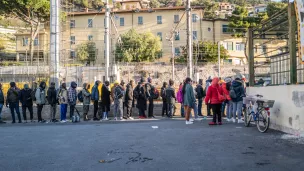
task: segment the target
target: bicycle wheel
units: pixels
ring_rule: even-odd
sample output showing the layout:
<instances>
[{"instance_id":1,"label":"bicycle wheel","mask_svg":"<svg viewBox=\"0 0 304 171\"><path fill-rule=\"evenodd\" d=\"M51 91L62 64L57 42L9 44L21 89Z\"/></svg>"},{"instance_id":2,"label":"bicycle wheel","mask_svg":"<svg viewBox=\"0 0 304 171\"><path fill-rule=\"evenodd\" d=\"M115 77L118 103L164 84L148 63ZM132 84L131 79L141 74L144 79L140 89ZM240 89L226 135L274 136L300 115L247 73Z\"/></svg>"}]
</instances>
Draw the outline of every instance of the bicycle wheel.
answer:
<instances>
[{"instance_id":1,"label":"bicycle wheel","mask_svg":"<svg viewBox=\"0 0 304 171\"><path fill-rule=\"evenodd\" d=\"M247 107L243 113L244 113L244 123L245 127L249 127L250 125L251 119L252 121L252 116L250 108L248 106L248 109Z\"/></svg>"},{"instance_id":2,"label":"bicycle wheel","mask_svg":"<svg viewBox=\"0 0 304 171\"><path fill-rule=\"evenodd\" d=\"M256 122L258 130L262 133L264 133L268 130L270 122L270 117L269 119L268 113L265 109L261 109L263 110L259 111L258 118L257 117L257 122Z\"/></svg>"}]
</instances>

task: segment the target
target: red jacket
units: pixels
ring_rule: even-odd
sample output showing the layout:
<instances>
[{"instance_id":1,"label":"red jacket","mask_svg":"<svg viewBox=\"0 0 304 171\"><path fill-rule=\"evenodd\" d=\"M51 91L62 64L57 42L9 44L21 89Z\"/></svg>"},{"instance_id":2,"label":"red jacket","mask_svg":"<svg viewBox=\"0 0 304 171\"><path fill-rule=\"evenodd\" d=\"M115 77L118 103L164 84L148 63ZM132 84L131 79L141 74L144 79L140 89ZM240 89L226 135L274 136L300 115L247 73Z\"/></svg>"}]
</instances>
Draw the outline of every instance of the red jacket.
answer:
<instances>
[{"instance_id":1,"label":"red jacket","mask_svg":"<svg viewBox=\"0 0 304 171\"><path fill-rule=\"evenodd\" d=\"M222 84L222 88L225 98L226 96L226 99L230 101L231 99L229 92L226 87L226 83L224 83Z\"/></svg>"},{"instance_id":2,"label":"red jacket","mask_svg":"<svg viewBox=\"0 0 304 171\"><path fill-rule=\"evenodd\" d=\"M219 101L218 93L222 95L223 95L223 89L218 85L211 85L208 89L207 94L205 99L205 103L208 104L208 103L213 104L220 104L223 103Z\"/></svg>"}]
</instances>

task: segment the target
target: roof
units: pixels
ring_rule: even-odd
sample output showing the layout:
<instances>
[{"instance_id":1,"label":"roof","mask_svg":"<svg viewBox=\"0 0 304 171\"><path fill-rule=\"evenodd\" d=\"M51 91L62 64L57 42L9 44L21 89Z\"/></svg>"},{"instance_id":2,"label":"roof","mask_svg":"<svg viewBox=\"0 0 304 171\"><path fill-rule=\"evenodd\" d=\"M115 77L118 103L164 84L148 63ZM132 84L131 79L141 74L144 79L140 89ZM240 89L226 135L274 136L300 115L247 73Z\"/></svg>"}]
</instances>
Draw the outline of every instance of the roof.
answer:
<instances>
[{"instance_id":1,"label":"roof","mask_svg":"<svg viewBox=\"0 0 304 171\"><path fill-rule=\"evenodd\" d=\"M153 10L153 12L156 11L173 10L185 10L185 7L184 6L181 6L177 7L169 7L159 8L139 9L139 12L149 12L149 10ZM85 15L92 15L103 14L106 12L104 11L99 12L97 11L91 11L87 12L74 12L67 14L70 15L78 16ZM133 10L115 10L112 12L119 13L129 13L134 12L135 9L131 9ZM192 7L192 9L204 9L204 7L200 6L196 6Z\"/></svg>"}]
</instances>

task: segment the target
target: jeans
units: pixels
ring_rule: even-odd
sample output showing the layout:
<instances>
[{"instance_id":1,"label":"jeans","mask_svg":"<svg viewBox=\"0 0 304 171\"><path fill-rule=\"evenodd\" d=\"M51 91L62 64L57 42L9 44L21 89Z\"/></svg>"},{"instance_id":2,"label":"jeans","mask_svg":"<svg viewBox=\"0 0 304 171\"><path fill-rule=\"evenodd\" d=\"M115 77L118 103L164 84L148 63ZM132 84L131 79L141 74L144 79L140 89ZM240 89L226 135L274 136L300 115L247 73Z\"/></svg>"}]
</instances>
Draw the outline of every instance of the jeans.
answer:
<instances>
[{"instance_id":1,"label":"jeans","mask_svg":"<svg viewBox=\"0 0 304 171\"><path fill-rule=\"evenodd\" d=\"M227 102L226 107L226 117L229 119L233 118L232 117L233 107L233 103L231 100Z\"/></svg>"},{"instance_id":2,"label":"jeans","mask_svg":"<svg viewBox=\"0 0 304 171\"><path fill-rule=\"evenodd\" d=\"M221 103L219 104L211 104L211 106L213 114L213 122L215 122L216 124L216 119L218 119L218 122L222 122L221 115L221 108L222 104ZM216 118L217 117L219 118Z\"/></svg>"},{"instance_id":3,"label":"jeans","mask_svg":"<svg viewBox=\"0 0 304 171\"><path fill-rule=\"evenodd\" d=\"M185 111L184 106L185 105L181 104L181 110L180 108L181 116L181 117L185 117Z\"/></svg>"},{"instance_id":4,"label":"jeans","mask_svg":"<svg viewBox=\"0 0 304 171\"><path fill-rule=\"evenodd\" d=\"M62 104L60 105L61 115L60 119L61 121L66 120L67 108L67 104Z\"/></svg>"},{"instance_id":5,"label":"jeans","mask_svg":"<svg viewBox=\"0 0 304 171\"><path fill-rule=\"evenodd\" d=\"M114 102L114 117L123 117L123 103L122 99L118 99L117 101L117 98Z\"/></svg>"},{"instance_id":6,"label":"jeans","mask_svg":"<svg viewBox=\"0 0 304 171\"><path fill-rule=\"evenodd\" d=\"M9 106L11 113L13 121L14 123L15 121L15 111L16 111L18 118L19 122L21 122L21 118L19 108L19 103L17 102L15 103L9 103Z\"/></svg>"},{"instance_id":7,"label":"jeans","mask_svg":"<svg viewBox=\"0 0 304 171\"><path fill-rule=\"evenodd\" d=\"M226 102L223 102L222 105L221 112L222 118L225 114L225 112Z\"/></svg>"},{"instance_id":8,"label":"jeans","mask_svg":"<svg viewBox=\"0 0 304 171\"><path fill-rule=\"evenodd\" d=\"M56 113L57 105L53 104L55 105L50 105L50 120L54 120L55 118Z\"/></svg>"},{"instance_id":9,"label":"jeans","mask_svg":"<svg viewBox=\"0 0 304 171\"><path fill-rule=\"evenodd\" d=\"M241 119L242 108L243 106L243 101L238 101L240 102L233 102L233 118L236 119L236 112L238 115L238 119Z\"/></svg>"},{"instance_id":10,"label":"jeans","mask_svg":"<svg viewBox=\"0 0 304 171\"><path fill-rule=\"evenodd\" d=\"M153 98L149 98L149 104L148 113L148 117L153 117L154 116L153 111L154 105Z\"/></svg>"},{"instance_id":11,"label":"jeans","mask_svg":"<svg viewBox=\"0 0 304 171\"><path fill-rule=\"evenodd\" d=\"M39 104L38 106L37 104L37 109L38 121L42 121L43 119L42 118L42 114L41 116L42 110L44 105Z\"/></svg>"},{"instance_id":12,"label":"jeans","mask_svg":"<svg viewBox=\"0 0 304 171\"><path fill-rule=\"evenodd\" d=\"M1 115L3 107L3 104L0 104L0 122L2 120Z\"/></svg>"},{"instance_id":13,"label":"jeans","mask_svg":"<svg viewBox=\"0 0 304 171\"><path fill-rule=\"evenodd\" d=\"M76 105L70 105L70 118L71 120L73 115L74 117L74 112Z\"/></svg>"},{"instance_id":14,"label":"jeans","mask_svg":"<svg viewBox=\"0 0 304 171\"><path fill-rule=\"evenodd\" d=\"M168 103L167 106L168 115L166 116L171 117L172 117L174 113L175 107L175 105L173 104Z\"/></svg>"},{"instance_id":15,"label":"jeans","mask_svg":"<svg viewBox=\"0 0 304 171\"><path fill-rule=\"evenodd\" d=\"M25 121L27 120L26 113L26 109L28 109L30 113L30 120L33 120L33 106L22 106L22 111L23 117Z\"/></svg>"},{"instance_id":16,"label":"jeans","mask_svg":"<svg viewBox=\"0 0 304 171\"><path fill-rule=\"evenodd\" d=\"M196 102L195 102L193 106L193 108L195 119L199 118L198 117L198 108ZM190 118L192 118L192 112L190 115Z\"/></svg>"},{"instance_id":17,"label":"jeans","mask_svg":"<svg viewBox=\"0 0 304 171\"><path fill-rule=\"evenodd\" d=\"M198 115L201 116L202 116L202 105L203 99L198 99Z\"/></svg>"},{"instance_id":18,"label":"jeans","mask_svg":"<svg viewBox=\"0 0 304 171\"><path fill-rule=\"evenodd\" d=\"M166 114L168 117L167 103L166 101L163 101L162 112L162 116L164 116Z\"/></svg>"}]
</instances>

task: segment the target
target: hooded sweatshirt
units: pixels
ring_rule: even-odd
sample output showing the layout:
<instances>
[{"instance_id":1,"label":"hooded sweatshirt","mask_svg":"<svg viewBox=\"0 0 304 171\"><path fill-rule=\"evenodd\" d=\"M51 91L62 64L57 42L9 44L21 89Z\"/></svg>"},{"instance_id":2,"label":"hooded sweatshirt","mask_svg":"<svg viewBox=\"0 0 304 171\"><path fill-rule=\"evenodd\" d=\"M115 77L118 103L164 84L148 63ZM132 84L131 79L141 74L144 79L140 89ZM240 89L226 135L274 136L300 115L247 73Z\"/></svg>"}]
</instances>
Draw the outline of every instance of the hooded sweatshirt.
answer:
<instances>
[{"instance_id":1,"label":"hooded sweatshirt","mask_svg":"<svg viewBox=\"0 0 304 171\"><path fill-rule=\"evenodd\" d=\"M235 102L243 101L243 97L245 97L245 92L242 81L240 80L235 80L234 82L233 80L232 87L230 88L234 89L237 98L232 98L232 101Z\"/></svg>"},{"instance_id":2,"label":"hooded sweatshirt","mask_svg":"<svg viewBox=\"0 0 304 171\"><path fill-rule=\"evenodd\" d=\"M56 105L57 103L57 95L55 87L55 85L51 85L47 92L47 99L50 105Z\"/></svg>"},{"instance_id":3,"label":"hooded sweatshirt","mask_svg":"<svg viewBox=\"0 0 304 171\"><path fill-rule=\"evenodd\" d=\"M83 98L83 105L90 105L90 97L91 95L89 91L88 90L88 84L86 83L84 83L83 86L82 94Z\"/></svg>"},{"instance_id":4,"label":"hooded sweatshirt","mask_svg":"<svg viewBox=\"0 0 304 171\"><path fill-rule=\"evenodd\" d=\"M31 93L32 95L32 89L29 88L27 84L25 84L24 87L25 88L21 90L19 96L20 94L20 98L19 98L22 105L23 106L32 106L33 104L32 98Z\"/></svg>"},{"instance_id":5,"label":"hooded sweatshirt","mask_svg":"<svg viewBox=\"0 0 304 171\"><path fill-rule=\"evenodd\" d=\"M39 88L37 88L35 95L36 99L36 103L39 105L43 105L46 104L46 96L45 87L43 87L43 84L46 84L43 82L41 82L39 86Z\"/></svg>"},{"instance_id":6,"label":"hooded sweatshirt","mask_svg":"<svg viewBox=\"0 0 304 171\"><path fill-rule=\"evenodd\" d=\"M211 86L209 86L205 100L205 102L207 105L210 101L210 104L219 104L223 103L219 100L219 94L222 95L223 95L223 91L221 87L219 85L219 80L217 77L213 79L212 82Z\"/></svg>"},{"instance_id":7,"label":"hooded sweatshirt","mask_svg":"<svg viewBox=\"0 0 304 171\"><path fill-rule=\"evenodd\" d=\"M225 81L223 84L222 82L222 87L224 95L225 95L226 99L230 101L231 99L230 94L229 90L230 92L231 82L226 83Z\"/></svg>"},{"instance_id":8,"label":"hooded sweatshirt","mask_svg":"<svg viewBox=\"0 0 304 171\"><path fill-rule=\"evenodd\" d=\"M100 82L98 81L96 81L92 89L92 91L91 100L98 101L100 96L99 94L98 87L98 86Z\"/></svg>"},{"instance_id":9,"label":"hooded sweatshirt","mask_svg":"<svg viewBox=\"0 0 304 171\"><path fill-rule=\"evenodd\" d=\"M75 82L71 82L71 85L69 89L68 90L68 101L70 105L76 105L77 97L77 90L76 92L77 84Z\"/></svg>"}]
</instances>

